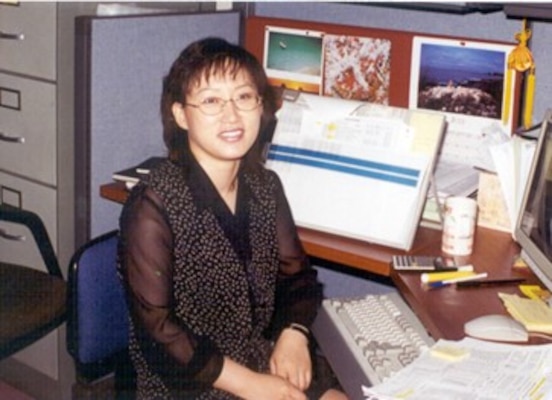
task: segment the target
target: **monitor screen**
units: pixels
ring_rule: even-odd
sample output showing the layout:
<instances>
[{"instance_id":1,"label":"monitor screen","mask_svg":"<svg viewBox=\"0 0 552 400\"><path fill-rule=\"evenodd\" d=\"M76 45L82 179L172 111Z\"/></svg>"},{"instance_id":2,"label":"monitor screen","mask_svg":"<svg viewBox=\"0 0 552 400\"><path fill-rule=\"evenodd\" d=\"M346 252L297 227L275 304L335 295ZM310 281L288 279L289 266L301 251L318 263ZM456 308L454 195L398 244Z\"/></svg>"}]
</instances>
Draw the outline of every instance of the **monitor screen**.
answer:
<instances>
[{"instance_id":1,"label":"monitor screen","mask_svg":"<svg viewBox=\"0 0 552 400\"><path fill-rule=\"evenodd\" d=\"M515 228L514 235L522 250L522 257L549 290L552 290L552 109L548 109L538 138L534 157L520 209L520 213Z\"/></svg>"}]
</instances>

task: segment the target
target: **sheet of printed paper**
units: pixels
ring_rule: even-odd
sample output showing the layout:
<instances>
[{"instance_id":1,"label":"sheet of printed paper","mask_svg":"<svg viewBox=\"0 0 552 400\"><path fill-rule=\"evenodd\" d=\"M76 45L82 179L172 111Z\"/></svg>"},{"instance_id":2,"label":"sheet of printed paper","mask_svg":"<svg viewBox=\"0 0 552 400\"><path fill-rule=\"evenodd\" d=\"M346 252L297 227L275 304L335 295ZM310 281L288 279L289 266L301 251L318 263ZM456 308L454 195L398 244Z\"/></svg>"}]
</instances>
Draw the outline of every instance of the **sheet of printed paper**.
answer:
<instances>
[{"instance_id":1,"label":"sheet of printed paper","mask_svg":"<svg viewBox=\"0 0 552 400\"><path fill-rule=\"evenodd\" d=\"M513 345L487 342L466 337L460 341L439 340L432 348L424 353L412 363L381 384L369 388L363 387L366 400L406 399L411 400L440 400L444 399L467 400L479 399L492 400L517 399L552 399L552 344L536 345ZM443 357L441 352L431 351L442 347L458 349L448 353L463 355L459 357Z\"/></svg>"}]
</instances>

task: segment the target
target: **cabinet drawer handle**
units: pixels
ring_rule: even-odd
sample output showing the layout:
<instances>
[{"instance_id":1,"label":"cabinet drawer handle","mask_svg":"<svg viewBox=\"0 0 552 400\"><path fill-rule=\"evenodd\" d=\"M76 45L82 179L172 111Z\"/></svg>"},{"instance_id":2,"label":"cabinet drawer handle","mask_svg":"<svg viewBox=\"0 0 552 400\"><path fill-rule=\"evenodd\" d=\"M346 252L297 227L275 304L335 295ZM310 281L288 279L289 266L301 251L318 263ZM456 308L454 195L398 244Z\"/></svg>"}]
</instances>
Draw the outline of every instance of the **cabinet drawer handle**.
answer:
<instances>
[{"instance_id":1,"label":"cabinet drawer handle","mask_svg":"<svg viewBox=\"0 0 552 400\"><path fill-rule=\"evenodd\" d=\"M8 240L17 241L25 241L25 239L26 239L24 235L14 235L9 233L3 229L0 228L0 237Z\"/></svg>"},{"instance_id":2,"label":"cabinet drawer handle","mask_svg":"<svg viewBox=\"0 0 552 400\"><path fill-rule=\"evenodd\" d=\"M24 34L22 33L9 33L1 31L0 32L0 39L13 40L24 40Z\"/></svg>"},{"instance_id":3,"label":"cabinet drawer handle","mask_svg":"<svg viewBox=\"0 0 552 400\"><path fill-rule=\"evenodd\" d=\"M15 137L9 136L1 132L0 133L0 141L2 141L14 143L23 143L25 142L25 138L23 137Z\"/></svg>"}]
</instances>

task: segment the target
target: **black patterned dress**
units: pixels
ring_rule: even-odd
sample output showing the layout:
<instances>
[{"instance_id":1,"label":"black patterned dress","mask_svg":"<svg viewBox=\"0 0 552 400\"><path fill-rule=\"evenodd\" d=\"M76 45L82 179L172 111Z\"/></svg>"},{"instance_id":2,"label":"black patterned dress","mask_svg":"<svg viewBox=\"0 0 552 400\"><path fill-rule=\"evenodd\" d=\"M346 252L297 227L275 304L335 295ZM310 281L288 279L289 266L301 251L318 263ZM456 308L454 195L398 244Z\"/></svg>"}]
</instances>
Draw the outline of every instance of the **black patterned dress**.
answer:
<instances>
[{"instance_id":1,"label":"black patterned dress","mask_svg":"<svg viewBox=\"0 0 552 400\"><path fill-rule=\"evenodd\" d=\"M184 166L167 161L150 173L149 181L134 188L121 216L120 273L127 292L131 317L130 352L137 375L137 399L234 399L230 394L215 389L211 386L221 373L224 355L257 371L267 371L273 341L282 329L293 321L310 327L322 298L322 289L298 239L295 226L280 182L276 174L263 168L239 171L236 212L230 212L205 173L196 161L192 160Z\"/></svg>"}]
</instances>

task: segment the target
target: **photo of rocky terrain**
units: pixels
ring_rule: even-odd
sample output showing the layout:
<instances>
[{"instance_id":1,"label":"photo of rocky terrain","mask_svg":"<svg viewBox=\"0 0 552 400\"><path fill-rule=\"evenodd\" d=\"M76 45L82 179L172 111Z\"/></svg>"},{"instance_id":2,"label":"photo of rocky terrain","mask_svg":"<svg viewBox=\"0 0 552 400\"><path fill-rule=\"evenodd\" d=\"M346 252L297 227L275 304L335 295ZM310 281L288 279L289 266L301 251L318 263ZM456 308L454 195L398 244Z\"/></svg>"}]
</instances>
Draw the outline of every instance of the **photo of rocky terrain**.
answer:
<instances>
[{"instance_id":1,"label":"photo of rocky terrain","mask_svg":"<svg viewBox=\"0 0 552 400\"><path fill-rule=\"evenodd\" d=\"M460 114L500 119L502 114L502 109L504 86L505 52L475 48L423 44L420 59L420 73L418 85L418 96L417 107L420 108Z\"/></svg>"}]
</instances>

